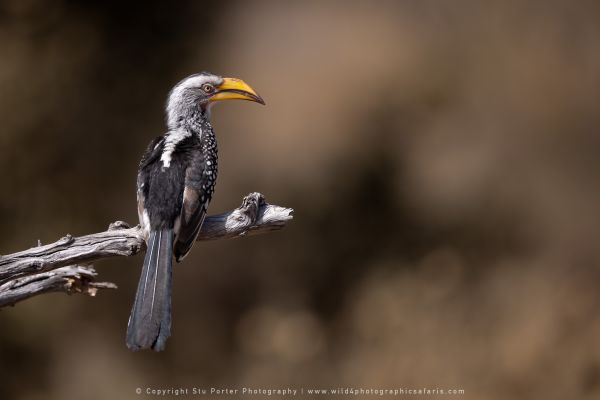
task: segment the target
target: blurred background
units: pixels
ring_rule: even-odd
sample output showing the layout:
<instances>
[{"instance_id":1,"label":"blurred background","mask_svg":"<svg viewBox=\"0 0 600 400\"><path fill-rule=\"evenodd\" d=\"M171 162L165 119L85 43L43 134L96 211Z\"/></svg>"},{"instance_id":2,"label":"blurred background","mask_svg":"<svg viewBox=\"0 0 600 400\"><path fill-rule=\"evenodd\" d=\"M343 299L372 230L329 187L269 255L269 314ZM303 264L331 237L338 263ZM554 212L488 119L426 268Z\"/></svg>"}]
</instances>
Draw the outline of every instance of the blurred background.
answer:
<instances>
[{"instance_id":1,"label":"blurred background","mask_svg":"<svg viewBox=\"0 0 600 400\"><path fill-rule=\"evenodd\" d=\"M99 2L4 0L0 2L0 222L0 253L7 254L63 237L102 231L115 219L137 224L135 186L137 163L149 141L164 131L163 106L169 89L184 76L204 70L245 79L266 99L267 107L241 102L224 103L213 111L213 123L219 140L220 174L210 214L235 208L247 192L261 191L271 203L295 208L295 220L281 232L236 240L198 243L184 263L174 266L173 334L164 353L132 353L124 347L126 326L143 257L108 260L96 264L100 279L117 283L119 290L100 292L96 298L49 293L0 311L0 399L136 398L136 387L344 387L465 389L464 399L591 399L600 398L600 226L599 199L600 157L600 4L596 1L372 1L357 2L197 1Z\"/></svg>"}]
</instances>

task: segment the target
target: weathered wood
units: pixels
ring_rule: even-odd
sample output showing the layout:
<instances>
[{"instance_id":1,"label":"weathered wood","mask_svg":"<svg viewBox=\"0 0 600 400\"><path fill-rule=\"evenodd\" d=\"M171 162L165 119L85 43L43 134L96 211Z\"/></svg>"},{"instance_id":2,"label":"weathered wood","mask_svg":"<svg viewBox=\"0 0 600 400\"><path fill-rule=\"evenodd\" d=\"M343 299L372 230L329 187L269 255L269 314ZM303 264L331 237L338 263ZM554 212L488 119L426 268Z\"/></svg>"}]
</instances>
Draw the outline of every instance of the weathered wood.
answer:
<instances>
[{"instance_id":1,"label":"weathered wood","mask_svg":"<svg viewBox=\"0 0 600 400\"><path fill-rule=\"evenodd\" d=\"M91 296L95 296L98 289L116 289L117 285L107 282L93 282L97 274L92 266L66 266L49 271L14 279L0 285L0 307L11 305L37 295L50 292L82 293Z\"/></svg>"},{"instance_id":2,"label":"weathered wood","mask_svg":"<svg viewBox=\"0 0 600 400\"><path fill-rule=\"evenodd\" d=\"M94 283L96 274L90 264L101 259L119 256L132 256L145 249L144 237L139 225L132 228L121 220L111 224L107 231L76 237L68 235L53 243L0 257L0 308L42 293L54 291L64 291L68 293L86 293L94 296L98 288L117 288L112 283ZM267 204L261 193L251 193L243 199L242 205L236 209L222 214L206 217L197 240L211 240L237 237L282 229L293 217L293 209Z\"/></svg>"}]
</instances>

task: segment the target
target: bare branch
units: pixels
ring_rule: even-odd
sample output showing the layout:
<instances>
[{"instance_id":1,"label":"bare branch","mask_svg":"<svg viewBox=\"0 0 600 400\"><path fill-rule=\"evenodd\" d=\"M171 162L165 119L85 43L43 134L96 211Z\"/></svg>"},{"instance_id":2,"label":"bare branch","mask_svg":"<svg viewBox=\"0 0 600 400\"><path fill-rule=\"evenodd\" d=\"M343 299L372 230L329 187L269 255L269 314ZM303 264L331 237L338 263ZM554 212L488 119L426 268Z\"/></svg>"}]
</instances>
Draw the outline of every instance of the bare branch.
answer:
<instances>
[{"instance_id":1,"label":"bare branch","mask_svg":"<svg viewBox=\"0 0 600 400\"><path fill-rule=\"evenodd\" d=\"M81 293L91 296L95 296L98 289L116 289L117 285L107 282L94 282L94 278L98 275L92 267L76 266L66 266L49 271L14 279L0 285L0 308L9 305L14 305L15 303L40 294L51 292Z\"/></svg>"},{"instance_id":2,"label":"bare branch","mask_svg":"<svg viewBox=\"0 0 600 400\"><path fill-rule=\"evenodd\" d=\"M117 288L112 283L97 283L93 281L96 274L90 264L101 259L118 256L132 256L146 248L142 231L139 226L131 228L125 222L119 221L111 224L107 231L76 237L68 235L51 244L36 247L23 251L0 257L0 307L8 305L42 293L54 291L79 292L94 295L99 288ZM206 218L197 240L209 240L238 237L253 234L262 233L283 228L293 217L293 209L267 204L261 193L251 193L243 199L242 205L235 210Z\"/></svg>"}]
</instances>

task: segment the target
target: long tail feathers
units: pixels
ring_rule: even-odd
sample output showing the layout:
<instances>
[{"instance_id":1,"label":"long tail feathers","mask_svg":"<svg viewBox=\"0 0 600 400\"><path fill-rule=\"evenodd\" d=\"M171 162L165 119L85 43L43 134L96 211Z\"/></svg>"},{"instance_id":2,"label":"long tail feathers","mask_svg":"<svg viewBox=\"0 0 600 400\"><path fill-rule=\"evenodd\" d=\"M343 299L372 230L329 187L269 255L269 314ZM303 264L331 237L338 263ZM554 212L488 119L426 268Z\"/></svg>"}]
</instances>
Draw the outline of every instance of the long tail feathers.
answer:
<instances>
[{"instance_id":1,"label":"long tail feathers","mask_svg":"<svg viewBox=\"0 0 600 400\"><path fill-rule=\"evenodd\" d=\"M148 246L136 295L135 300L129 320L126 340L128 348L135 350L151 348L156 351L164 350L167 339L170 335L171 319L171 286L173 243L173 229L167 229L158 231L151 231L148 242Z\"/></svg>"}]
</instances>

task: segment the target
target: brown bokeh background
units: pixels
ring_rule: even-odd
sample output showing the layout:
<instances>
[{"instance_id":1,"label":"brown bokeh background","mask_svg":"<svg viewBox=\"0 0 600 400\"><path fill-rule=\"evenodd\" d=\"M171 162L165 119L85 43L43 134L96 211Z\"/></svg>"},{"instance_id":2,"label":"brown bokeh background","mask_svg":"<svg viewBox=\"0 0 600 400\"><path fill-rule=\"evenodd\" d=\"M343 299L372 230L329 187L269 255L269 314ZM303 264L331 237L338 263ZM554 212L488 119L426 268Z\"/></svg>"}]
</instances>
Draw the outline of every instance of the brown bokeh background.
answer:
<instances>
[{"instance_id":1,"label":"brown bokeh background","mask_svg":"<svg viewBox=\"0 0 600 400\"><path fill-rule=\"evenodd\" d=\"M182 77L203 70L245 79L267 100L267 108L241 102L220 105L212 114L220 148L220 172L211 214L234 208L248 191L262 191L270 202L295 208L295 220L282 232L244 239L197 244L184 263L174 268L173 335L164 354L128 352L123 337L143 258L107 260L96 265L101 279L118 283L118 291L101 292L96 298L48 294L0 311L0 399L77 399L136 398L135 387L291 387L462 388L466 399L591 399L600 397L600 250L599 245L600 3L593 1L387 1L363 2L189 1L144 3L7 0L0 2L0 171L0 253L10 253L69 234L79 235L99 231L117 218L136 223L135 182L137 163L149 140L163 132L163 106L169 88Z\"/></svg>"}]
</instances>

